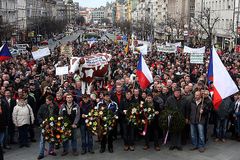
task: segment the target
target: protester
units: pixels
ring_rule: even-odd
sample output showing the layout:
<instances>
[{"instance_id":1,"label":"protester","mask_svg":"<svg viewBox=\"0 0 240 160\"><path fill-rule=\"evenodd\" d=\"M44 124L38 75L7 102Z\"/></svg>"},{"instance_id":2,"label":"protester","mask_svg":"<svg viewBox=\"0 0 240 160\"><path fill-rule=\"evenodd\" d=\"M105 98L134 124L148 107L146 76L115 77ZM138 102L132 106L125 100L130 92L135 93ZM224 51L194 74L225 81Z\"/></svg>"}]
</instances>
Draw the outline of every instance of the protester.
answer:
<instances>
[{"instance_id":1,"label":"protester","mask_svg":"<svg viewBox=\"0 0 240 160\"><path fill-rule=\"evenodd\" d=\"M80 127L81 135L82 149L81 154L83 155L87 153L88 152L93 154L94 153L93 148L93 139L92 134L87 128L85 121L85 116L87 116L90 111L94 107L92 102L90 100L88 96L89 95L83 95L82 98L83 99L80 103Z\"/></svg>"},{"instance_id":2,"label":"protester","mask_svg":"<svg viewBox=\"0 0 240 160\"><path fill-rule=\"evenodd\" d=\"M19 97L18 101L17 99L17 104L14 108L12 117L13 121L13 122L18 129L19 135L19 146L20 148L25 147L30 147L29 145L28 138L28 134L29 126L34 123L34 117L33 112L31 106L27 103L27 99L24 98L26 97Z\"/></svg>"},{"instance_id":3,"label":"protester","mask_svg":"<svg viewBox=\"0 0 240 160\"><path fill-rule=\"evenodd\" d=\"M111 100L110 98L110 94L106 91L102 94L104 95L104 99L97 104L97 108L104 107L105 107L110 110L115 114L119 113L118 112L118 107L117 103ZM108 143L108 149L110 153L113 153L113 134L114 134L113 130L111 130L106 134L108 135L103 135L101 140L101 146L100 153L106 152L105 151L106 147L106 143Z\"/></svg>"},{"instance_id":4,"label":"protester","mask_svg":"<svg viewBox=\"0 0 240 160\"><path fill-rule=\"evenodd\" d=\"M125 100L124 98L123 104L121 108L119 108L119 112L122 116L123 133L124 147L124 151L129 151L127 150L133 151L135 150L134 143L134 124L129 123L126 117L127 110L134 104L132 100L132 92L129 90L128 90L125 95Z\"/></svg>"},{"instance_id":5,"label":"protester","mask_svg":"<svg viewBox=\"0 0 240 160\"><path fill-rule=\"evenodd\" d=\"M189 118L190 124L191 136L193 148L190 149L193 150L199 150L199 152L204 152L205 150L205 142L204 129L204 125L206 122L206 117L208 114L208 109L206 104L203 99L200 91L196 91L195 94L194 98L190 105L190 111Z\"/></svg>"},{"instance_id":6,"label":"protester","mask_svg":"<svg viewBox=\"0 0 240 160\"><path fill-rule=\"evenodd\" d=\"M47 95L45 104L41 105L40 109L39 110L37 115L37 119L39 123L39 124L43 124L41 123L48 118L52 117L50 116L54 116L56 117L58 115L59 111L57 104L54 102L54 98L52 96L48 96ZM40 140L40 150L39 154L38 159L43 159L44 157L45 145L45 141L43 136L41 133ZM49 147L48 154L54 156L56 156L56 153L54 151L54 145L53 143L49 143Z\"/></svg>"},{"instance_id":7,"label":"protester","mask_svg":"<svg viewBox=\"0 0 240 160\"><path fill-rule=\"evenodd\" d=\"M178 110L186 119L186 123L188 123L187 115L186 111L187 107L187 100L183 97L181 95L181 89L179 88L175 88L174 91L174 95L170 96L167 100L165 104L165 107L168 108L172 108ZM171 150L176 149L181 151L182 150L181 141L181 135L186 133L181 133L180 131L177 133L172 133L171 138L171 147L170 145L169 150Z\"/></svg>"},{"instance_id":8,"label":"protester","mask_svg":"<svg viewBox=\"0 0 240 160\"><path fill-rule=\"evenodd\" d=\"M8 125L9 118L8 113L8 109L6 105L4 104L3 103L1 99L0 101L0 159L2 158L3 160L3 151L4 139L6 135L5 135Z\"/></svg>"},{"instance_id":9,"label":"protester","mask_svg":"<svg viewBox=\"0 0 240 160\"><path fill-rule=\"evenodd\" d=\"M217 119L216 124L216 133L217 133L215 141L216 142L220 141L225 142L226 140L226 136L228 120L229 116L233 109L231 105L231 100L228 96L228 98L223 99L222 103L220 105L218 110L216 110Z\"/></svg>"},{"instance_id":10,"label":"protester","mask_svg":"<svg viewBox=\"0 0 240 160\"><path fill-rule=\"evenodd\" d=\"M66 102L63 104L62 105L60 109L59 114L60 115L64 117L68 118L71 124L72 128L71 146L72 146L73 155L75 156L79 155L78 154L77 148L78 150L77 143L77 129L80 117L80 109L78 104L73 101L73 97L72 94L67 93L66 96ZM69 140L68 140L64 142L63 143L63 153L60 155L65 156L68 154L69 148Z\"/></svg>"}]
</instances>

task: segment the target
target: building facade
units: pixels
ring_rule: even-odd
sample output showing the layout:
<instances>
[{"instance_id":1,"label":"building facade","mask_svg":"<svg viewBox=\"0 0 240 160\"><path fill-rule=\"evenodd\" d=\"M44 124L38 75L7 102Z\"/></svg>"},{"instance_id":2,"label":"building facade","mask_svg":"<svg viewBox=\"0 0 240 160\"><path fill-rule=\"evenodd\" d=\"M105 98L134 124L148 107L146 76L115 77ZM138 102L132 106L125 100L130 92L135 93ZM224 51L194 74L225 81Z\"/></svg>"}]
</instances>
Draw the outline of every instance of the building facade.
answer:
<instances>
[{"instance_id":1,"label":"building facade","mask_svg":"<svg viewBox=\"0 0 240 160\"><path fill-rule=\"evenodd\" d=\"M91 12L92 18L92 22L95 23L101 23L102 19L105 19L107 16L104 8L103 7L99 7L101 8L96 9Z\"/></svg>"},{"instance_id":2,"label":"building facade","mask_svg":"<svg viewBox=\"0 0 240 160\"><path fill-rule=\"evenodd\" d=\"M200 13L204 11L206 9L210 9L210 14L211 22L215 21L213 20L217 18L218 18L218 22L216 24L213 29L213 35L215 45L216 43L223 48L228 47L232 47L234 43L234 39L238 38L237 28L239 20L239 0L196 0L195 7L196 13ZM198 35L206 38L206 35L202 34L204 35Z\"/></svg>"}]
</instances>

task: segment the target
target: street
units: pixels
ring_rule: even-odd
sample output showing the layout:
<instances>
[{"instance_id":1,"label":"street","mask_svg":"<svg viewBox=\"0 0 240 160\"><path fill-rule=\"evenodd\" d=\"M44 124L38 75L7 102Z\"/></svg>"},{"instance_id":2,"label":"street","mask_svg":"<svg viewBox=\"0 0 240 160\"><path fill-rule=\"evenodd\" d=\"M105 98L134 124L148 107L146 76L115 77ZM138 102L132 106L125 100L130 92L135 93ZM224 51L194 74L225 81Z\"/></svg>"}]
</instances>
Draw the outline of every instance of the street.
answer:
<instances>
[{"instance_id":1,"label":"street","mask_svg":"<svg viewBox=\"0 0 240 160\"><path fill-rule=\"evenodd\" d=\"M207 144L205 153L199 153L199 151L190 151L191 145L184 146L182 151L176 151L178 150L170 151L168 149L168 145L161 147L161 151L157 152L153 149L153 143L150 143L150 149L146 151L142 149L144 145L144 140L137 141L135 144L135 151L123 151L123 140L121 139L114 141L114 153L109 153L106 149L106 153L99 153L100 145L99 143L94 141L94 148L95 154L89 154L83 155L79 154L79 156L75 157L70 153L65 157L61 157L62 148L56 151L58 157L47 156L43 159L50 160L56 159L67 160L69 159L74 160L82 159L80 160L94 160L92 159L105 160L109 159L114 160L124 160L128 159L135 160L157 160L161 159L168 160L210 160L240 160L240 151L239 153L240 142L229 140L225 143L219 142L217 143L212 141L211 137L209 142ZM37 159L39 148L39 142L35 143L32 143L30 148L18 148L18 145L14 145L11 150L6 152L5 156L5 160L32 160ZM78 139L79 153L81 150L81 143L80 138Z\"/></svg>"},{"instance_id":2,"label":"street","mask_svg":"<svg viewBox=\"0 0 240 160\"><path fill-rule=\"evenodd\" d=\"M82 30L78 30L78 31L73 33L72 35L68 35L64 37L60 40L54 41L51 39L49 41L49 46L48 44L49 49L53 50L55 46L56 47L59 43L60 42L61 44L65 44L69 42L69 41L71 42L75 40L79 37L79 34L80 36L83 32Z\"/></svg>"}]
</instances>

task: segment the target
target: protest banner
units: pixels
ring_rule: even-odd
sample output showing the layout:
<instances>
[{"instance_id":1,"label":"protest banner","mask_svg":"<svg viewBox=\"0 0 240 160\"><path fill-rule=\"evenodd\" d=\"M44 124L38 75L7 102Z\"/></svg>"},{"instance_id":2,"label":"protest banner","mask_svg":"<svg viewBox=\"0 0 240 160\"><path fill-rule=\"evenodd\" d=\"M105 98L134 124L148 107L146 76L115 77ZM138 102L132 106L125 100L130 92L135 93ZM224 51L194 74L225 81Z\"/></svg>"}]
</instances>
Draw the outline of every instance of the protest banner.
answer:
<instances>
[{"instance_id":1,"label":"protest banner","mask_svg":"<svg viewBox=\"0 0 240 160\"><path fill-rule=\"evenodd\" d=\"M73 48L71 44L66 44L68 45L62 45L61 48L61 54L63 55L67 55L69 58L72 57Z\"/></svg>"},{"instance_id":2,"label":"protest banner","mask_svg":"<svg viewBox=\"0 0 240 160\"><path fill-rule=\"evenodd\" d=\"M190 63L193 64L204 64L204 54L202 53L191 53L190 56Z\"/></svg>"},{"instance_id":3,"label":"protest banner","mask_svg":"<svg viewBox=\"0 0 240 160\"><path fill-rule=\"evenodd\" d=\"M175 46L174 46L160 45L162 46L157 46L157 50L158 52L171 53L176 53L177 49Z\"/></svg>"},{"instance_id":4,"label":"protest banner","mask_svg":"<svg viewBox=\"0 0 240 160\"><path fill-rule=\"evenodd\" d=\"M64 75L68 74L68 66L65 66L61 67L56 67L56 75Z\"/></svg>"},{"instance_id":5,"label":"protest banner","mask_svg":"<svg viewBox=\"0 0 240 160\"><path fill-rule=\"evenodd\" d=\"M50 55L50 51L48 47L47 48L39 49L33 52L32 53L33 59L36 60L44 57Z\"/></svg>"}]
</instances>

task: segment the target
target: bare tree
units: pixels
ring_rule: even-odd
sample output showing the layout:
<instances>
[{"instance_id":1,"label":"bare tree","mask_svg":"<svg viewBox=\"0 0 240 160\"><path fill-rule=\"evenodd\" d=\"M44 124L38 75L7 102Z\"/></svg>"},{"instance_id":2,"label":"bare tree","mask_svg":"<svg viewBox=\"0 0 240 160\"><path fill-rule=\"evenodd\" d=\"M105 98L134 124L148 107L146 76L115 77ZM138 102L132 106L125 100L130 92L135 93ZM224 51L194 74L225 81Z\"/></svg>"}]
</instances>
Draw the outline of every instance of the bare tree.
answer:
<instances>
[{"instance_id":1,"label":"bare tree","mask_svg":"<svg viewBox=\"0 0 240 160\"><path fill-rule=\"evenodd\" d=\"M205 9L199 13L196 17L193 18L193 23L194 21L195 25L200 26L201 29L207 34L207 38L208 42L207 47L211 48L212 44L213 35L213 31L214 27L216 24L220 19L217 15L216 17L210 16L214 13L209 9L211 8L207 8Z\"/></svg>"}]
</instances>

